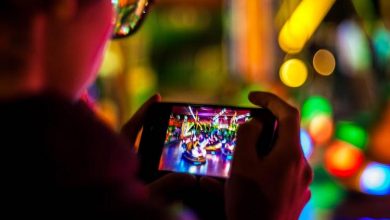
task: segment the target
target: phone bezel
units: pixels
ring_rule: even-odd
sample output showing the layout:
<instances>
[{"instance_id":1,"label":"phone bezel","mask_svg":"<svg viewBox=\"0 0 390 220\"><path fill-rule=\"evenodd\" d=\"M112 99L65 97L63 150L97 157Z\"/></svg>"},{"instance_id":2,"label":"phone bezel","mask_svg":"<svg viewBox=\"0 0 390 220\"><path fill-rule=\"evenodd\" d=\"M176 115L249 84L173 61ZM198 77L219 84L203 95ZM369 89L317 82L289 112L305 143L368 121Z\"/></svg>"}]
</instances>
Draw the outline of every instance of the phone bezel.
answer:
<instances>
[{"instance_id":1,"label":"phone bezel","mask_svg":"<svg viewBox=\"0 0 390 220\"><path fill-rule=\"evenodd\" d=\"M229 106L227 105L202 104L190 103L168 102L160 102L154 104L148 109L143 126L143 130L138 151L139 164L140 162L139 176L142 180L148 183L153 181L168 173L175 172L173 171L164 171L158 170L159 164L164 146L165 138L170 115L172 111L172 106L210 107L208 108L227 108L241 110L250 110L252 118L260 120L263 125L262 131L262 135L259 139L257 144L258 155L261 156L268 154L271 149L276 129L276 119L269 110L262 108ZM213 177L215 178L225 180L223 177Z\"/></svg>"}]
</instances>

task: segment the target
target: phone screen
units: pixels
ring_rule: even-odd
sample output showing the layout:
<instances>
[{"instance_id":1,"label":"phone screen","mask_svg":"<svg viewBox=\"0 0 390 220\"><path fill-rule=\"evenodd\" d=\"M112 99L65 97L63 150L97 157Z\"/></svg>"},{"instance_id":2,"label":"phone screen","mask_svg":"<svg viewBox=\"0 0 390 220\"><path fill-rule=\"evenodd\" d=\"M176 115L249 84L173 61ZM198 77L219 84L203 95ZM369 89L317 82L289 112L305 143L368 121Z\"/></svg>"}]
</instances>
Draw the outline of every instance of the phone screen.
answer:
<instances>
[{"instance_id":1,"label":"phone screen","mask_svg":"<svg viewBox=\"0 0 390 220\"><path fill-rule=\"evenodd\" d=\"M160 159L159 166L159 171L168 171L189 173L197 175L203 175L227 178L229 174L235 147L238 126L251 118L251 109L198 106L188 106L173 106L169 120L165 138L164 145Z\"/></svg>"}]
</instances>

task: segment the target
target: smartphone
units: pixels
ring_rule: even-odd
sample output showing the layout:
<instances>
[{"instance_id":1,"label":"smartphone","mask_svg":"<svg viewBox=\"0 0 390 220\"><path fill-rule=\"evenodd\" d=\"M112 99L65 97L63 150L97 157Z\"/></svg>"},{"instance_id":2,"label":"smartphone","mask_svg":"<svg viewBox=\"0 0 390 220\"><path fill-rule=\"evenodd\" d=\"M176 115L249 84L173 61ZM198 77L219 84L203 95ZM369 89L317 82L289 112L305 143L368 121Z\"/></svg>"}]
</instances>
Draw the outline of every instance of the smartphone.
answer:
<instances>
[{"instance_id":1,"label":"smartphone","mask_svg":"<svg viewBox=\"0 0 390 220\"><path fill-rule=\"evenodd\" d=\"M270 152L277 124L275 118L269 110L261 108L252 108L212 105L193 104L185 103L157 103L149 108L144 125L138 152L140 163L140 178L147 182L153 181L168 172L173 172L188 173L201 176L210 176L220 178L228 178L232 164L237 138L237 130L240 125L252 119L259 120L263 126L262 134L257 143L257 152L260 157L265 155Z\"/></svg>"}]
</instances>

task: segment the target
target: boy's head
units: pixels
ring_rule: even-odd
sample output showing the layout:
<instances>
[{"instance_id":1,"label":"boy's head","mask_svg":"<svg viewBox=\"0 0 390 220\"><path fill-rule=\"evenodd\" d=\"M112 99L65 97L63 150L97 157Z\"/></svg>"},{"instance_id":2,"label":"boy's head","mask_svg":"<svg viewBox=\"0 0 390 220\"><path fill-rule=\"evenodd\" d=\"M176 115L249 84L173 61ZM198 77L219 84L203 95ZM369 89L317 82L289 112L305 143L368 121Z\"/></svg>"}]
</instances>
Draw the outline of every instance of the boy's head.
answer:
<instances>
[{"instance_id":1,"label":"boy's head","mask_svg":"<svg viewBox=\"0 0 390 220\"><path fill-rule=\"evenodd\" d=\"M71 98L76 98L86 86L94 77L101 60L107 42L111 35L113 25L114 11L110 0L0 0L0 98L7 98L33 93L37 93L47 90L53 90Z\"/></svg>"}]
</instances>

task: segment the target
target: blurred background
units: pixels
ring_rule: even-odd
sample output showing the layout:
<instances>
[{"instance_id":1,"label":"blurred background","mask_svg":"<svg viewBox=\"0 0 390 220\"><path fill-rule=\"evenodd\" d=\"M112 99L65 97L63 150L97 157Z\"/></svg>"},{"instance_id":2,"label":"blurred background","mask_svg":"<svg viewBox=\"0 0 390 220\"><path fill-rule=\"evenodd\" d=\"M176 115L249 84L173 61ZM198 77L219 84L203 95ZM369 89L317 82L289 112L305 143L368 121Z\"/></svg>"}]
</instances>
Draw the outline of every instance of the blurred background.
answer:
<instances>
[{"instance_id":1,"label":"blurred background","mask_svg":"<svg viewBox=\"0 0 390 220\"><path fill-rule=\"evenodd\" d=\"M277 94L301 110L302 120L301 140L303 150L315 172L315 178L311 186L312 198L302 213L301 219L390 219L390 1L386 0L208 0L157 0L148 15L142 28L130 38L112 41L108 49L96 83L89 88L84 97L108 125L117 129L129 118L148 97L157 92L161 93L164 101L194 102L248 106L247 94L253 90L270 91Z\"/></svg>"}]
</instances>

